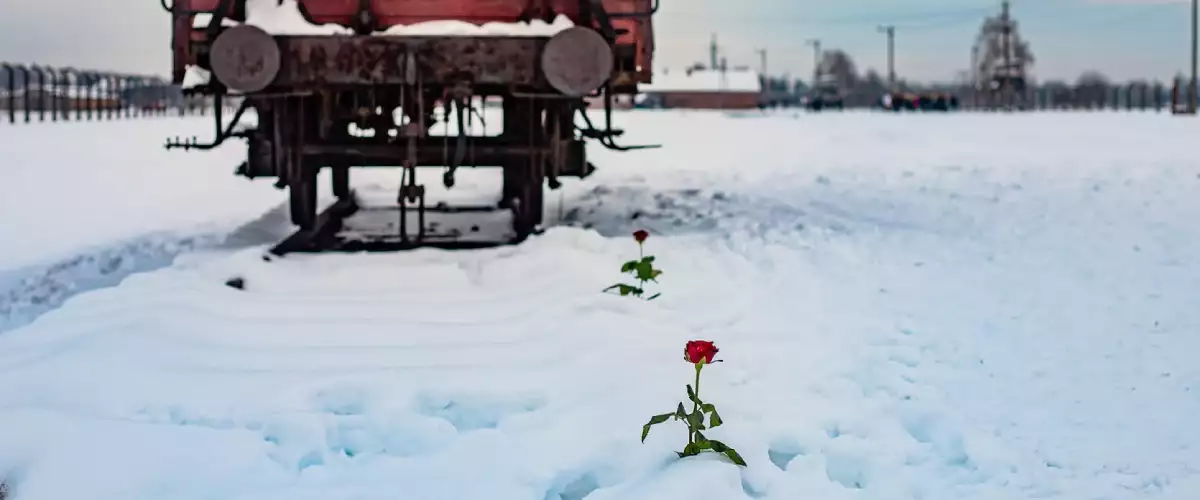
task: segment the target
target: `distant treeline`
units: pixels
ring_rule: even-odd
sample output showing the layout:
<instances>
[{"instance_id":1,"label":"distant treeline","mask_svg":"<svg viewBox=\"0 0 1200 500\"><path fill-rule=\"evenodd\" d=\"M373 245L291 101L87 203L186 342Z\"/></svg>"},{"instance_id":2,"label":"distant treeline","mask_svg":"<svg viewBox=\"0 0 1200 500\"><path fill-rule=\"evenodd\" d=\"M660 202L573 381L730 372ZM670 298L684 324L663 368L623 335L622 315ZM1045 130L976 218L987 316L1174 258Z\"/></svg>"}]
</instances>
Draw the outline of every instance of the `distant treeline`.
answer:
<instances>
[{"instance_id":1,"label":"distant treeline","mask_svg":"<svg viewBox=\"0 0 1200 500\"><path fill-rule=\"evenodd\" d=\"M1138 79L1131 81L1115 81L1096 71L1087 71L1073 81L1053 80L1028 82L1025 101L1036 107L1086 108L1114 107L1150 105L1157 102L1167 106L1171 101L1175 80ZM837 49L825 51L821 62L819 79L823 84L835 86L842 94L846 107L872 107L878 104L880 97L890 91L886 77L872 68L860 73L849 55ZM921 83L898 78L895 91L916 93L929 92L948 93L959 97L964 106L970 106L977 94L981 94L970 81L965 72L954 82ZM769 77L763 79L764 92L781 101L797 99L809 92L813 78L800 79ZM1178 81L1187 82L1183 75L1176 75ZM1186 94L1179 99L1186 101Z\"/></svg>"}]
</instances>

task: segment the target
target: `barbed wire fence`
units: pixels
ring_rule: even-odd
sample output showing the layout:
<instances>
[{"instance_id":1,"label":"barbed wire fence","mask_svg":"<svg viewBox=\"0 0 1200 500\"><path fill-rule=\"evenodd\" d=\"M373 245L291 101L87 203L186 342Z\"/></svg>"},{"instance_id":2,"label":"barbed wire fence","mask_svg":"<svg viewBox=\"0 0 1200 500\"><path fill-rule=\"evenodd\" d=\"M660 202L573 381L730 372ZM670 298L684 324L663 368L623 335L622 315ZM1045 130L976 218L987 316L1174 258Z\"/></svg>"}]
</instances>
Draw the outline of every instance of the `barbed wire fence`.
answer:
<instances>
[{"instance_id":1,"label":"barbed wire fence","mask_svg":"<svg viewBox=\"0 0 1200 500\"><path fill-rule=\"evenodd\" d=\"M206 115L212 112L212 100L199 96L186 96L180 87L172 84L161 77L72 68L59 68L34 64L27 65L0 62L0 124L28 124L36 122L81 121L97 121L154 117Z\"/></svg>"}]
</instances>

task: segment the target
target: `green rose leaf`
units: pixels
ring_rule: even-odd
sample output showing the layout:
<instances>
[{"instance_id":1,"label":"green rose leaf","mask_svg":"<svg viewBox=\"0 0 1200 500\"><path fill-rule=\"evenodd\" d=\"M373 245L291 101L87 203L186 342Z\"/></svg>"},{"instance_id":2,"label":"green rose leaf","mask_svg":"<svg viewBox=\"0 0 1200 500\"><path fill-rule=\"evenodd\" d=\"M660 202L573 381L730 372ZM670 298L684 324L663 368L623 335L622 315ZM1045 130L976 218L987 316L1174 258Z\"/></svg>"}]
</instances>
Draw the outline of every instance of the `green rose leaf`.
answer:
<instances>
[{"instance_id":1,"label":"green rose leaf","mask_svg":"<svg viewBox=\"0 0 1200 500\"><path fill-rule=\"evenodd\" d=\"M643 426L641 437L641 441L644 442L650 430L652 425L659 424L667 421L673 414L669 413L665 414L656 415L651 418L648 423Z\"/></svg>"},{"instance_id":2,"label":"green rose leaf","mask_svg":"<svg viewBox=\"0 0 1200 500\"><path fill-rule=\"evenodd\" d=\"M727 449L724 453L728 458L736 464L745 467L747 465L743 458L733 449Z\"/></svg>"},{"instance_id":3,"label":"green rose leaf","mask_svg":"<svg viewBox=\"0 0 1200 500\"><path fill-rule=\"evenodd\" d=\"M642 294L642 289L637 287L632 286L623 284L619 284L621 285L617 285L619 292L620 296L626 296L633 295L637 296Z\"/></svg>"},{"instance_id":4,"label":"green rose leaf","mask_svg":"<svg viewBox=\"0 0 1200 500\"><path fill-rule=\"evenodd\" d=\"M643 293L642 289L634 286L623 284L615 284L604 289L603 292L608 292L615 289L617 290L621 296L625 296L632 295L639 296Z\"/></svg>"},{"instance_id":5,"label":"green rose leaf","mask_svg":"<svg viewBox=\"0 0 1200 500\"><path fill-rule=\"evenodd\" d=\"M638 264L636 268L636 275L639 280L644 281L649 281L652 277L653 271L653 267L648 263L643 262Z\"/></svg>"},{"instance_id":6,"label":"green rose leaf","mask_svg":"<svg viewBox=\"0 0 1200 500\"><path fill-rule=\"evenodd\" d=\"M713 440L708 441L711 445L713 451L724 454L726 456L737 465L746 466L744 459L732 448L719 441Z\"/></svg>"},{"instance_id":7,"label":"green rose leaf","mask_svg":"<svg viewBox=\"0 0 1200 500\"><path fill-rule=\"evenodd\" d=\"M714 428L723 424L723 420L722 420L717 412L714 407L710 413L710 427Z\"/></svg>"}]
</instances>

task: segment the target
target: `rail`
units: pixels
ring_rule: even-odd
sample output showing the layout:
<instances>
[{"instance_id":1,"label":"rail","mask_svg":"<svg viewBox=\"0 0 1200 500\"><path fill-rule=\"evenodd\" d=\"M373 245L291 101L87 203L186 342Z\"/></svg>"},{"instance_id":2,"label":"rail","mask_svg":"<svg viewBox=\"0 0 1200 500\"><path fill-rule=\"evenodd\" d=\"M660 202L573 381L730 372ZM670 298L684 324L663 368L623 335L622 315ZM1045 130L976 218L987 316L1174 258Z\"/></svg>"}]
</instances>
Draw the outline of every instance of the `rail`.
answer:
<instances>
[{"instance_id":1,"label":"rail","mask_svg":"<svg viewBox=\"0 0 1200 500\"><path fill-rule=\"evenodd\" d=\"M95 121L164 116L169 114L188 115L206 115L212 111L211 99L198 96L186 96L180 88L161 77L72 68L59 68L36 64L17 64L0 62L0 123L15 124L52 121Z\"/></svg>"}]
</instances>

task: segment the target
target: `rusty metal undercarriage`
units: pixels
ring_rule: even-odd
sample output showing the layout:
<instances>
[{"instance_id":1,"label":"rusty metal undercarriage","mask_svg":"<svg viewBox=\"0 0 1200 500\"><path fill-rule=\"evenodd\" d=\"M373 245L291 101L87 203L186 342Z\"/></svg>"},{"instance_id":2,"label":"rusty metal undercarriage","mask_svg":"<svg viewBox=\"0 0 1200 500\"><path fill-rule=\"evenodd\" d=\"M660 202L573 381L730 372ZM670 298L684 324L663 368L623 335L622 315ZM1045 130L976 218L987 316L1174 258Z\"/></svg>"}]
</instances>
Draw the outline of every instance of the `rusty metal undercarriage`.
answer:
<instances>
[{"instance_id":1,"label":"rusty metal undercarriage","mask_svg":"<svg viewBox=\"0 0 1200 500\"><path fill-rule=\"evenodd\" d=\"M510 210L512 236L499 244L520 241L540 229L545 185L557 190L563 177L586 177L594 170L585 153L585 139L594 139L610 149L625 150L648 146L622 147L613 142L622 132L611 127L613 94L635 92L641 68L632 68L606 30L577 26L547 37L337 35L333 36L274 36L248 24L221 28L211 42L190 46L199 67L210 70L215 78L195 91L220 99L241 98L240 108L229 124L217 113L217 137L210 143L170 141L167 148L213 149L232 137L248 141L248 157L236 173L249 178L275 178L277 187L288 189L291 219L299 231L276 247L272 252L390 249L432 245L455 246L455 234L438 234L427 228L425 214L432 211ZM399 233L349 241L338 237L344 221L361 208L349 182L352 168L391 167L404 169L396 194ZM503 169L502 197L498 207L427 207L424 185L417 182L418 167L441 167L441 183L452 188L459 167L493 167ZM502 133L492 136L479 135L468 129L484 100L501 101ZM318 173L328 168L337 203L318 215ZM604 128L594 126L586 113L585 97L601 97L605 103ZM257 116L257 125L249 129L236 126L249 110ZM455 129L436 136L432 131L449 127L452 116Z\"/></svg>"}]
</instances>

